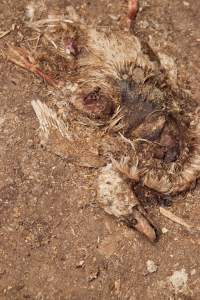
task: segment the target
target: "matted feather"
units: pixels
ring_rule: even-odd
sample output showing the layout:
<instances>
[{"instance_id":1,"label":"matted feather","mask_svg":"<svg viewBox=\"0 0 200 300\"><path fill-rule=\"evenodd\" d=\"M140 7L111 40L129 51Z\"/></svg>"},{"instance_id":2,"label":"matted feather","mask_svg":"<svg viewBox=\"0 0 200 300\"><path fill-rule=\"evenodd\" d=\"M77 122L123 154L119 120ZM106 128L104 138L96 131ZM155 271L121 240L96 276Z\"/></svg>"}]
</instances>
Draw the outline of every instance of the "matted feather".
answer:
<instances>
[{"instance_id":1,"label":"matted feather","mask_svg":"<svg viewBox=\"0 0 200 300\"><path fill-rule=\"evenodd\" d=\"M35 100L31 102L31 103L38 119L40 124L40 132L41 138L44 142L48 139L50 132L51 129L55 129L59 131L62 136L63 137L70 141L72 140L72 136L70 132L69 131L68 127L64 121L57 116L57 113L50 108L44 103L43 103L39 100Z\"/></svg>"}]
</instances>

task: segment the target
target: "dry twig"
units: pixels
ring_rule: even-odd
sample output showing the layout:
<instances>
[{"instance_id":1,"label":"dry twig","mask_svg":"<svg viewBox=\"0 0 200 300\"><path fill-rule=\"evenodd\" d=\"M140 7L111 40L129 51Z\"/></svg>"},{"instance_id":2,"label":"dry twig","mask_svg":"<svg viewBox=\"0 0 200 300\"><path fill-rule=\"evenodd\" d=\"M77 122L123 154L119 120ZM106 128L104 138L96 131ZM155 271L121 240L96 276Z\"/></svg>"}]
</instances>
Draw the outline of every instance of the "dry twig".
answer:
<instances>
[{"instance_id":1,"label":"dry twig","mask_svg":"<svg viewBox=\"0 0 200 300\"><path fill-rule=\"evenodd\" d=\"M200 231L200 228L199 227L195 228L194 225L189 224L187 223L181 218L177 216L168 210L164 209L166 208L160 207L160 213L164 216L169 219L173 222L174 222L186 228L189 232L196 231Z\"/></svg>"},{"instance_id":2,"label":"dry twig","mask_svg":"<svg viewBox=\"0 0 200 300\"><path fill-rule=\"evenodd\" d=\"M13 24L9 30L4 31L0 31L0 39L6 36L12 31L15 29L15 24Z\"/></svg>"}]
</instances>

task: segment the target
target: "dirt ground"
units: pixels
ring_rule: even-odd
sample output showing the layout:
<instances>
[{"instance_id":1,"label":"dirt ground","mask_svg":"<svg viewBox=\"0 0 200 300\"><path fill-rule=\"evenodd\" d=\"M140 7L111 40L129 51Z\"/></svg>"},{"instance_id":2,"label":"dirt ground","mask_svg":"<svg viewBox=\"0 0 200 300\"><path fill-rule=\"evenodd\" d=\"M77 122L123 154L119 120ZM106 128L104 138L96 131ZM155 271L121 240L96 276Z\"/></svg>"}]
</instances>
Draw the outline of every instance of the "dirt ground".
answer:
<instances>
[{"instance_id":1,"label":"dirt ground","mask_svg":"<svg viewBox=\"0 0 200 300\"><path fill-rule=\"evenodd\" d=\"M48 97L45 85L31 74L6 61L4 57L5 45L14 39L19 41L22 37L14 31L7 36L0 40L0 180L0 300L11 300L33 299L42 300L120 299L125 300L160 299L179 300L200 299L200 235L196 233L189 233L182 227L161 216L157 207L150 209L151 215L164 232L159 242L153 245L136 233L105 214L97 205L94 181L96 171L78 167L42 149L38 142L38 122L30 102L35 99L43 100ZM179 78L184 88L191 92L191 97L200 102L200 88L199 84L200 72L200 5L199 0L173 0L140 0L140 8L135 25L135 34L145 42L151 41L156 47L174 58L177 62ZM108 0L91 1L83 0L69 1L58 1L61 8L71 4L88 23L95 18L97 24L106 25L114 24L126 30L126 17L127 1L123 0L112 2ZM199 204L200 186L198 182L196 188L176 198L170 210L195 226L199 226L200 202ZM0 31L8 30L11 26L23 19L25 7L28 1L0 0ZM147 270L148 261L152 261L155 265L152 273Z\"/></svg>"}]
</instances>

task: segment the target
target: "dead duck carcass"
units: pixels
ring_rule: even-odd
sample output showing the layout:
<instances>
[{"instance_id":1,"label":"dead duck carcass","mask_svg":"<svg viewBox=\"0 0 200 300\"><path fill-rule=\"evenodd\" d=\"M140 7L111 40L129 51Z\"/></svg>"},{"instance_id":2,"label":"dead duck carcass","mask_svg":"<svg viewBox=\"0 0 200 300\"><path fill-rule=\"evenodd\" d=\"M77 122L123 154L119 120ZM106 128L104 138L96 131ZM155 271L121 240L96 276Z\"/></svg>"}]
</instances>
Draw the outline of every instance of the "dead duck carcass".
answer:
<instances>
[{"instance_id":1,"label":"dead duck carcass","mask_svg":"<svg viewBox=\"0 0 200 300\"><path fill-rule=\"evenodd\" d=\"M82 121L72 125L69 113L67 120L39 101L33 101L33 106L40 122L41 131L46 140L50 139L51 149L58 153L76 156L80 155L80 161L86 167L92 157L100 171L97 180L97 196L99 205L109 214L116 217L132 227L143 233L152 241L157 240L157 231L142 207L144 202L139 196L138 189L148 189L152 195L161 197L173 196L188 189L191 184L200 176L200 113L198 105L187 96L177 85L174 74L166 66L167 64L162 65L162 59L158 55L158 61L151 61L148 56L144 54L139 40L131 34L102 28L95 28L91 26L86 26L75 18L71 20L66 19L62 16L29 23L29 27L43 34L42 46L50 51L55 59L54 65L56 69L56 61L61 57L72 61L76 71L69 74L65 73L64 78L55 80L48 76L41 70L39 61L33 64L34 58L24 50L14 47L10 47L8 58L22 67L27 68L44 79L56 89L58 95L65 98L75 110L76 116L87 123L87 127L81 128ZM62 137L50 135L51 128L57 129Z\"/></svg>"}]
</instances>

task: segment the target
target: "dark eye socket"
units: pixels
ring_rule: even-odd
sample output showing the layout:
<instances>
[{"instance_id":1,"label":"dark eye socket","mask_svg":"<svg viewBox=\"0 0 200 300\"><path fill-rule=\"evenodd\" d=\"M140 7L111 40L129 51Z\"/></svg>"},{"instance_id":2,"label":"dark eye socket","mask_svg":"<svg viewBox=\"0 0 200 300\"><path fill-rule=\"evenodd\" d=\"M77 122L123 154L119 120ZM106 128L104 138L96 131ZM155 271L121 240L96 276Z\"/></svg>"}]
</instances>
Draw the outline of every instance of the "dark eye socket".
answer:
<instances>
[{"instance_id":1,"label":"dark eye socket","mask_svg":"<svg viewBox=\"0 0 200 300\"><path fill-rule=\"evenodd\" d=\"M94 90L86 95L83 100L86 105L89 105L94 103L100 100L101 96L101 92L100 94L101 89L98 87L97 86Z\"/></svg>"},{"instance_id":2,"label":"dark eye socket","mask_svg":"<svg viewBox=\"0 0 200 300\"><path fill-rule=\"evenodd\" d=\"M87 113L98 118L108 118L113 113L114 109L114 103L106 93L101 88L97 86L91 90L84 91L80 94L82 106L82 110Z\"/></svg>"}]
</instances>

